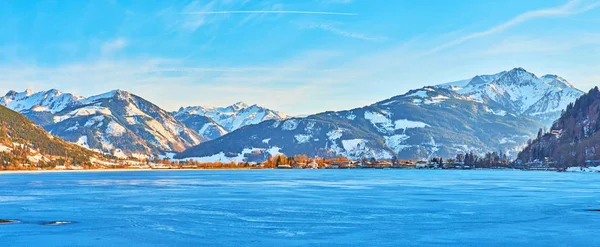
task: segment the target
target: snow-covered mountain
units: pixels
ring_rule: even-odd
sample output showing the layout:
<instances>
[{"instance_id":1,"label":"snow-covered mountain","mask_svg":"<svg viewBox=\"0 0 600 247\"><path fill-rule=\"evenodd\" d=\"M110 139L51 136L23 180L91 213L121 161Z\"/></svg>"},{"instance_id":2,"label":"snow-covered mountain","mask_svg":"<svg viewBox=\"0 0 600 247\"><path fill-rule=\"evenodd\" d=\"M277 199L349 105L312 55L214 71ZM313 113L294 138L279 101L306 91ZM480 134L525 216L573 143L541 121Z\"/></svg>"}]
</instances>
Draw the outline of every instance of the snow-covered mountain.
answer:
<instances>
[{"instance_id":1,"label":"snow-covered mountain","mask_svg":"<svg viewBox=\"0 0 600 247\"><path fill-rule=\"evenodd\" d=\"M541 123L528 116L510 114L499 104L485 104L450 90L437 87L426 87L365 107L345 111L321 113L303 118L295 118L284 120L270 120L240 129L218 139L200 144L178 155L177 158L192 158L203 161L243 161L264 159L271 155L282 153L287 155L302 154L313 156L336 156L341 155L355 159L368 158L391 159L395 156L400 159L419 159L439 156L448 157L469 151L482 152L493 150L516 154L519 147L533 135Z\"/></svg>"},{"instance_id":2,"label":"snow-covered mountain","mask_svg":"<svg viewBox=\"0 0 600 247\"><path fill-rule=\"evenodd\" d=\"M216 140L203 143L180 154L176 158L192 158L204 161L229 161L260 160L277 153L283 153L287 155L302 154L324 156L334 156L341 155L355 159L366 158L389 159L395 156L401 159L420 159L438 156L452 157L459 153L471 151L478 153L494 151L515 155L537 131L545 117L560 113L562 106L574 101L582 93L560 77L550 75L539 78L521 68L492 75L481 75L470 79L418 89L366 107L343 111L322 113L302 118L267 121L240 129Z\"/></svg>"},{"instance_id":3,"label":"snow-covered mountain","mask_svg":"<svg viewBox=\"0 0 600 247\"><path fill-rule=\"evenodd\" d=\"M189 127L197 131L201 134L217 138L225 134L245 126L259 123L268 120L282 120L289 117L285 114L256 105L249 105L239 101L238 103L224 107L213 107L197 106L183 107L173 114L177 119L183 122ZM204 132L209 131L208 134Z\"/></svg>"},{"instance_id":4,"label":"snow-covered mountain","mask_svg":"<svg viewBox=\"0 0 600 247\"><path fill-rule=\"evenodd\" d=\"M49 112L54 113L62 110L71 104L83 98L70 94L61 92L54 89L35 93L29 89L23 92L10 91L4 96L0 98L0 104L18 112L27 112L31 111L38 112Z\"/></svg>"},{"instance_id":5,"label":"snow-covered mountain","mask_svg":"<svg viewBox=\"0 0 600 247\"><path fill-rule=\"evenodd\" d=\"M167 152L179 152L208 139L187 128L184 124L175 119L170 113L140 97L125 91L117 90L86 98L61 93L55 89L43 92L35 93L29 91L18 93L12 91L7 94L0 103L20 112L52 133L68 141L93 149L119 156L134 156L155 155Z\"/></svg>"},{"instance_id":6,"label":"snow-covered mountain","mask_svg":"<svg viewBox=\"0 0 600 247\"><path fill-rule=\"evenodd\" d=\"M573 87L570 83L560 76L554 75L546 75L538 77L522 68L516 68L509 71L505 71L492 75L478 75L469 80L466 80L438 85L438 87L449 89L466 96L470 97L474 100L487 104L491 102L497 103L503 107L509 112L517 114L524 114L538 119L548 125L560 116L560 111L564 109L569 103L573 102L583 94L583 92Z\"/></svg>"}]
</instances>

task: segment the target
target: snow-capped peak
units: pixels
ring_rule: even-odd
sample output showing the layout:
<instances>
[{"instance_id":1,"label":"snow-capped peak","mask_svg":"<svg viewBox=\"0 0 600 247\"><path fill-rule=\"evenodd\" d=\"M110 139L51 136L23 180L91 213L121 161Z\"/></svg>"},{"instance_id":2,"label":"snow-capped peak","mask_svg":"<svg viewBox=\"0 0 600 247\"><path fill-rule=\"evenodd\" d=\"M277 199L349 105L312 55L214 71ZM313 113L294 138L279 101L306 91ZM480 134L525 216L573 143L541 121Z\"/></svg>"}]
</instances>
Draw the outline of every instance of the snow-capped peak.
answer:
<instances>
[{"instance_id":1,"label":"snow-capped peak","mask_svg":"<svg viewBox=\"0 0 600 247\"><path fill-rule=\"evenodd\" d=\"M50 112L54 113L63 110L68 106L81 99L82 97L71 95L73 94L64 94L58 90L54 89L46 91L35 92L28 88L25 92L18 92L11 90L4 96L0 98L0 104L18 112L26 112L30 111L43 112Z\"/></svg>"},{"instance_id":2,"label":"snow-capped peak","mask_svg":"<svg viewBox=\"0 0 600 247\"><path fill-rule=\"evenodd\" d=\"M83 105L91 104L100 100L107 99L115 98L119 99L124 100L131 98L131 93L128 92L123 90L117 89L108 92L88 97L77 102L78 104Z\"/></svg>"},{"instance_id":3,"label":"snow-capped peak","mask_svg":"<svg viewBox=\"0 0 600 247\"><path fill-rule=\"evenodd\" d=\"M478 75L474 77L466 84L462 81L458 81L462 85L454 85L451 83L442 84L438 86L440 88L449 89L479 102L485 103L493 102L502 106L510 112L518 114L528 114L534 116L544 116L549 119L554 118L556 114L568 104L584 93L574 87L562 77L555 75L546 75L540 78L524 69L520 67L492 75Z\"/></svg>"},{"instance_id":4,"label":"snow-capped peak","mask_svg":"<svg viewBox=\"0 0 600 247\"><path fill-rule=\"evenodd\" d=\"M539 82L539 78L537 78L534 74L529 72L524 69L519 67L520 68L515 68L505 73L501 76L494 82L497 84L503 84L507 86L524 86L537 83Z\"/></svg>"},{"instance_id":5,"label":"snow-capped peak","mask_svg":"<svg viewBox=\"0 0 600 247\"><path fill-rule=\"evenodd\" d=\"M240 110L248 107L250 106L244 102L240 101L241 102L238 102L230 106L232 108L236 110Z\"/></svg>"},{"instance_id":6,"label":"snow-capped peak","mask_svg":"<svg viewBox=\"0 0 600 247\"><path fill-rule=\"evenodd\" d=\"M573 88L575 87L571 84L565 79L557 75L552 75L548 74L541 77L540 79L549 85L552 86L563 89L564 88Z\"/></svg>"},{"instance_id":7,"label":"snow-capped peak","mask_svg":"<svg viewBox=\"0 0 600 247\"><path fill-rule=\"evenodd\" d=\"M249 105L243 102L239 102L232 105L223 107L215 107L197 106L183 107L179 109L179 111L174 113L176 118L182 118L186 115L196 115L209 117L229 132L251 124L256 124L264 121L273 119L278 120L282 120L288 118L287 115L255 104Z\"/></svg>"}]
</instances>

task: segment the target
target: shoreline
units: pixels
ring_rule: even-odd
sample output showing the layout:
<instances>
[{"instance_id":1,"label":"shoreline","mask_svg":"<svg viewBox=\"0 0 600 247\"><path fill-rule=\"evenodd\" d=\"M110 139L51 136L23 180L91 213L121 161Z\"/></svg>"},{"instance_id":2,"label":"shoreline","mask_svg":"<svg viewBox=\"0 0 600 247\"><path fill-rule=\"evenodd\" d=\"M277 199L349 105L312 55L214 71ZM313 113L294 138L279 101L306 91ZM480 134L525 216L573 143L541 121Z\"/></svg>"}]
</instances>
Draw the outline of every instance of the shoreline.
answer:
<instances>
[{"instance_id":1,"label":"shoreline","mask_svg":"<svg viewBox=\"0 0 600 247\"><path fill-rule=\"evenodd\" d=\"M176 171L238 171L261 170L299 170L297 169L264 169L266 168L258 169L248 168L230 169L226 168L204 169L191 169L187 168L181 169L133 169L125 168L123 169L99 169L77 170L0 170L0 175L5 174L31 174L54 173L86 173L101 172L99 173L108 172L143 172ZM555 170L537 170L515 169L466 169L469 170L478 170L501 171L505 171L509 170L514 171L536 171L559 172ZM463 169L365 169L368 170L443 170L454 171L465 170ZM318 169L321 170L364 170L362 169ZM576 173L581 172L585 173L589 173L592 171L567 171ZM303 170L312 170L310 169L300 169Z\"/></svg>"},{"instance_id":2,"label":"shoreline","mask_svg":"<svg viewBox=\"0 0 600 247\"><path fill-rule=\"evenodd\" d=\"M217 171L230 170L268 170L266 169L89 169L87 170L0 170L0 174L24 174L47 173L74 173L97 172L134 172L138 171L142 172L159 171L208 171L213 170Z\"/></svg>"}]
</instances>

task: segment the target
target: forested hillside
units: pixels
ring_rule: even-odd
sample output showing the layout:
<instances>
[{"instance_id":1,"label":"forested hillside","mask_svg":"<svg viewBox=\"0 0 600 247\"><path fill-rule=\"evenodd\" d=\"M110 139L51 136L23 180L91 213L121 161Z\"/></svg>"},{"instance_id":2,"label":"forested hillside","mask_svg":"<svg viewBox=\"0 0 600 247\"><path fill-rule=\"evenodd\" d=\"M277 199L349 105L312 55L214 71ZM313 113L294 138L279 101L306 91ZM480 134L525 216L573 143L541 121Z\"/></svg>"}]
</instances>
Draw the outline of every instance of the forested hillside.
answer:
<instances>
[{"instance_id":1,"label":"forested hillside","mask_svg":"<svg viewBox=\"0 0 600 247\"><path fill-rule=\"evenodd\" d=\"M534 140L529 141L528 145L518 156L519 161L524 162L546 162L556 167L562 167L583 165L587 163L593 163L597 160L600 160L600 92L597 86L572 103L568 104L567 108L561 113L561 117L555 121L550 130L546 130L540 129L537 136Z\"/></svg>"},{"instance_id":2,"label":"forested hillside","mask_svg":"<svg viewBox=\"0 0 600 247\"><path fill-rule=\"evenodd\" d=\"M24 116L3 106L0 106L0 159L2 163L2 168L6 169L10 166L28 165L32 167L42 167L52 165L54 161L61 159L72 164L82 165L91 165L90 157L101 156L92 151L64 141L48 133L42 128L36 125Z\"/></svg>"}]
</instances>

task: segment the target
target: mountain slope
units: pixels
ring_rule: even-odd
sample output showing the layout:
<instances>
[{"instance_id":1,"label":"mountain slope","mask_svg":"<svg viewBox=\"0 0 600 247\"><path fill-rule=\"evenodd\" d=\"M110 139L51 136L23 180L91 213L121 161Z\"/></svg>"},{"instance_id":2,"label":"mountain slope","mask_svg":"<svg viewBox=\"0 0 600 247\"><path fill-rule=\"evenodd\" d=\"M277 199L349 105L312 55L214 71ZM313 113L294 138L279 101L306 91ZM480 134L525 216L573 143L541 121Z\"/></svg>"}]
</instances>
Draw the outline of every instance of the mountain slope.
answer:
<instances>
[{"instance_id":1,"label":"mountain slope","mask_svg":"<svg viewBox=\"0 0 600 247\"><path fill-rule=\"evenodd\" d=\"M341 155L355 159L366 158L391 159L395 156L401 159L417 159L437 156L452 157L457 153L474 150L480 152L493 151L513 152L530 137L541 123L531 118L507 113L501 105L491 102L484 104L454 91L437 87L425 87L366 107L337 112L327 112L302 118L296 118L285 120L272 120L244 127L221 138L201 144L178 155L177 158L193 158L206 161L220 160L225 161L234 160L239 161L255 159L259 160L280 152L287 155L302 154L325 156L334 156Z\"/></svg>"},{"instance_id":2,"label":"mountain slope","mask_svg":"<svg viewBox=\"0 0 600 247\"><path fill-rule=\"evenodd\" d=\"M100 155L89 150L64 141L47 133L44 129L36 125L24 116L3 106L0 106L0 155L3 167L21 164L31 164L35 166L40 166L53 160L67 156L73 161L79 164L91 164L90 158L96 157Z\"/></svg>"},{"instance_id":3,"label":"mountain slope","mask_svg":"<svg viewBox=\"0 0 600 247\"><path fill-rule=\"evenodd\" d=\"M181 122L186 125L189 129L197 131L198 134L207 138L211 140L216 139L228 133L223 127L214 121L209 117L195 114L191 114L187 112L179 112L178 114L174 114L177 120Z\"/></svg>"},{"instance_id":4,"label":"mountain slope","mask_svg":"<svg viewBox=\"0 0 600 247\"><path fill-rule=\"evenodd\" d=\"M47 93L56 91L56 89L36 94L28 93L17 93L16 95L29 95L29 97L16 97L6 105L10 107L16 105L11 103L17 99L21 102L28 102L29 106L22 103L18 105L24 115L41 125L53 134L82 146L119 156L134 156L155 155L166 152L178 152L208 139L187 128L184 124L178 121L169 113L140 97L121 90L117 90L87 98L73 97L74 101L66 101L57 108L56 104L53 108L43 108L43 102L53 101L53 97L65 95L60 93ZM32 100L33 97L43 98L36 95L44 95L44 100ZM5 98L13 94L9 93Z\"/></svg>"},{"instance_id":5,"label":"mountain slope","mask_svg":"<svg viewBox=\"0 0 600 247\"><path fill-rule=\"evenodd\" d=\"M242 102L237 103L226 107L214 107L192 106L178 109L180 110L172 114L179 120L185 123L189 127L200 132L209 121L203 118L191 117L194 116L201 116L209 118L212 122L210 128L212 133L217 134L219 131L222 135L248 125L260 123L260 122L273 119L276 120L282 120L289 117L285 114L256 105L248 105Z\"/></svg>"},{"instance_id":6,"label":"mountain slope","mask_svg":"<svg viewBox=\"0 0 600 247\"><path fill-rule=\"evenodd\" d=\"M585 160L600 160L600 92L596 86L574 102L568 105L559 118L553 124L549 133L543 133L541 129L536 139L532 140L528 146L518 155L518 159L523 162L543 161L548 158L553 162L553 166L560 167L565 167L585 164Z\"/></svg>"}]
</instances>

